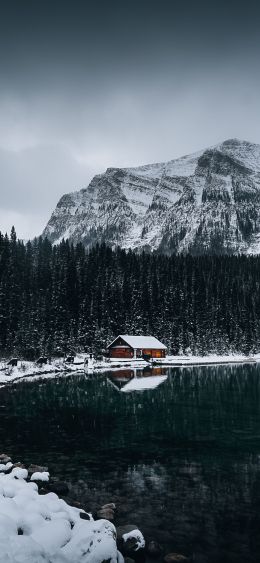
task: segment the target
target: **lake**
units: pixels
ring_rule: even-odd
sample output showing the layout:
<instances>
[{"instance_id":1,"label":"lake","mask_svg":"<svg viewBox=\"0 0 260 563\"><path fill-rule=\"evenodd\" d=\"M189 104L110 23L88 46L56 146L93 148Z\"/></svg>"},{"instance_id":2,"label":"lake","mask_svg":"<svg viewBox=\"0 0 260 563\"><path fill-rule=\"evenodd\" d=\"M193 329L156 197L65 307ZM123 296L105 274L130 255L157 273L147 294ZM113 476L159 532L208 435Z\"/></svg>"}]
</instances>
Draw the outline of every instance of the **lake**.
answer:
<instances>
[{"instance_id":1,"label":"lake","mask_svg":"<svg viewBox=\"0 0 260 563\"><path fill-rule=\"evenodd\" d=\"M260 368L256 365L219 366L158 369L154 371L137 372L126 370L94 376L75 375L41 381L23 382L0 390L0 435L1 451L8 453L16 460L47 465L52 475L68 482L71 490L69 496L83 503L89 511L94 511L103 503L114 502L118 506L116 524L133 523L140 527L146 538L158 540L167 552L173 551L192 556L195 563L260 563Z\"/></svg>"}]
</instances>

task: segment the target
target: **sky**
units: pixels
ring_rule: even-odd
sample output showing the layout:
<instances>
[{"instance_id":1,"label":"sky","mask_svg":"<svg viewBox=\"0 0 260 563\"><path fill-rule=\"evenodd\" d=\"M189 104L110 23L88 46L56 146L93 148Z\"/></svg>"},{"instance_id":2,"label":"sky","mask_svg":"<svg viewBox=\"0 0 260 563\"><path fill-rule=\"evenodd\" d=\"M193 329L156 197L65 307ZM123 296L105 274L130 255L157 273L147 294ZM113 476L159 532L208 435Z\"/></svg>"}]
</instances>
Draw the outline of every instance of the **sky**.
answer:
<instances>
[{"instance_id":1,"label":"sky","mask_svg":"<svg viewBox=\"0 0 260 563\"><path fill-rule=\"evenodd\" d=\"M71 0L11 0L1 3L0 40L0 231L8 233L14 224L19 238L31 238L41 233L60 197L64 194L86 186L94 174L103 172L108 167L125 167L169 160L234 137L260 144L260 4L254 0L185 1L165 0L120 0Z\"/></svg>"}]
</instances>

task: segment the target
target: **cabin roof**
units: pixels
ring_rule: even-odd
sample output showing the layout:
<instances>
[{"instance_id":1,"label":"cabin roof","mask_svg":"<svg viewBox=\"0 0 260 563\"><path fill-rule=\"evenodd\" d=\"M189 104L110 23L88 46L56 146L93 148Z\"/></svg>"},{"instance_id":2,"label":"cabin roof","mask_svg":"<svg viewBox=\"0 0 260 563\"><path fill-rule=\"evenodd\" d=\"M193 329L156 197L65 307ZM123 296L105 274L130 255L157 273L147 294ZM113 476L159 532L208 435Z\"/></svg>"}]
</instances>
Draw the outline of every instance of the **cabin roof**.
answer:
<instances>
[{"instance_id":1,"label":"cabin roof","mask_svg":"<svg viewBox=\"0 0 260 563\"><path fill-rule=\"evenodd\" d=\"M136 349L162 349L166 350L168 348L156 338L152 336L143 336L123 335L118 335L114 341L108 345L110 346L115 343L118 338L122 338L131 348Z\"/></svg>"}]
</instances>

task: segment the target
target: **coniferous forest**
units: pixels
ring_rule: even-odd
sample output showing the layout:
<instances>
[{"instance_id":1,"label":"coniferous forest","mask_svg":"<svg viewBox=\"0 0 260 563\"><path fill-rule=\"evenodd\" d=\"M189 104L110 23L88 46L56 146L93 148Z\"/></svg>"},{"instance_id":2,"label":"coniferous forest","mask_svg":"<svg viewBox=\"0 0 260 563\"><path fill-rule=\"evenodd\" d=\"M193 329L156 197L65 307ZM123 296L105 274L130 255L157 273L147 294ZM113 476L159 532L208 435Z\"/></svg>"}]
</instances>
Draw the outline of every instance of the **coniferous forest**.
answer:
<instances>
[{"instance_id":1,"label":"coniferous forest","mask_svg":"<svg viewBox=\"0 0 260 563\"><path fill-rule=\"evenodd\" d=\"M168 347L170 353L183 353L189 351L196 354L231 352L250 353L260 351L260 256L170 256L129 252L100 245L87 252L81 244L74 247L65 241L53 247L47 239L39 238L25 244L17 239L13 228L10 237L0 235L0 337L1 355L15 354L28 359L34 359L40 354L54 356L77 351L91 351L97 354L102 353L107 343L120 333L151 334L162 340Z\"/></svg>"}]
</instances>

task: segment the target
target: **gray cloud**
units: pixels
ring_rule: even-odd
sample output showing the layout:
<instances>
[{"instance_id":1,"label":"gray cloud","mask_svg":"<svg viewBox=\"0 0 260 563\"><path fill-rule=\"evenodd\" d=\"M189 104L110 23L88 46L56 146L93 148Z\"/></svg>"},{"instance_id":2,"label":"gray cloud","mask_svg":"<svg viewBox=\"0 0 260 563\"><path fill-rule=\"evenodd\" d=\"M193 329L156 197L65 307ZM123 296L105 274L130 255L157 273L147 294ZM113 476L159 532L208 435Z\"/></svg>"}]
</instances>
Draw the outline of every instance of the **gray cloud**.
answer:
<instances>
[{"instance_id":1,"label":"gray cloud","mask_svg":"<svg viewBox=\"0 0 260 563\"><path fill-rule=\"evenodd\" d=\"M259 60L259 8L256 2L243 3L230 1L227 7L223 1L211 7L208 2L141 2L78 2L28 2L11 3L17 7L12 14L7 6L0 24L1 81L0 100L0 230L9 230L14 221L17 226L18 234L24 238L40 233L59 197L64 193L85 186L94 174L104 170L109 166L128 166L174 158L216 143L230 137L239 137L260 143Z\"/></svg>"}]
</instances>

